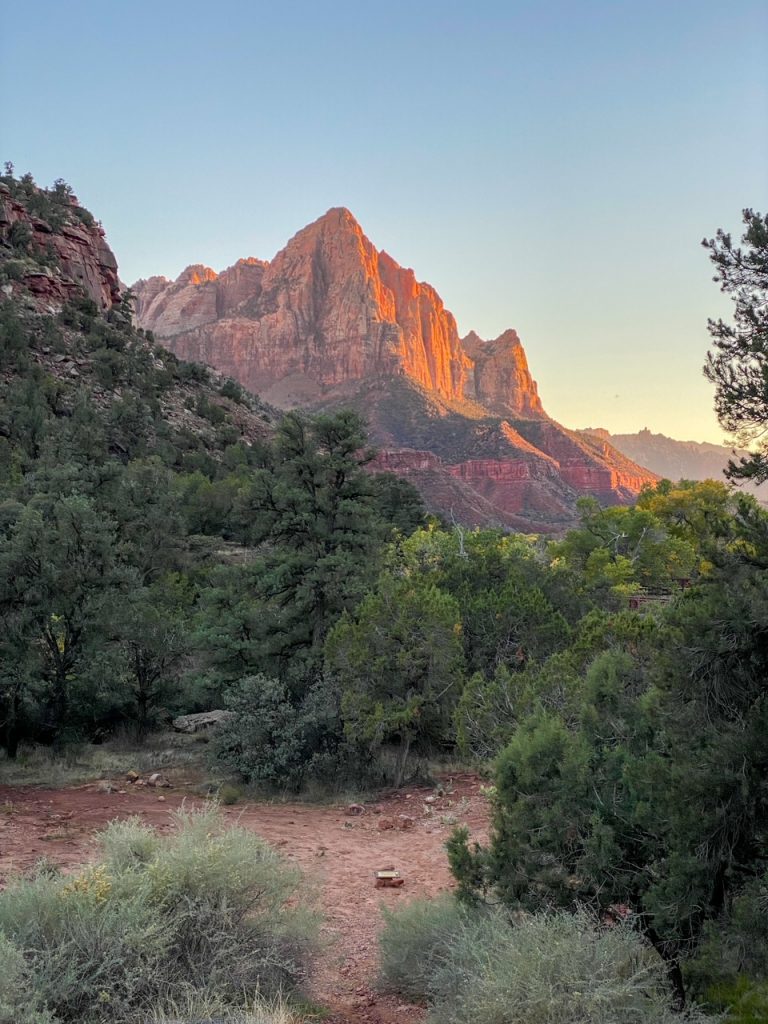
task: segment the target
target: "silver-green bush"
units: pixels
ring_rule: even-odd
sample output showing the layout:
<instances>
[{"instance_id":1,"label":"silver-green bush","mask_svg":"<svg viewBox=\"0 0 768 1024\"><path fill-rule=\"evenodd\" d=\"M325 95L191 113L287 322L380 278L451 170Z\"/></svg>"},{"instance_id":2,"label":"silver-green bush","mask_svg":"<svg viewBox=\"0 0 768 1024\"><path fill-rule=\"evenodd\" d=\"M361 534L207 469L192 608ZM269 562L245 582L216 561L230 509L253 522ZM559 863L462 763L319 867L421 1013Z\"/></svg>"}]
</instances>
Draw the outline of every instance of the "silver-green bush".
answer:
<instances>
[{"instance_id":1,"label":"silver-green bush","mask_svg":"<svg viewBox=\"0 0 768 1024\"><path fill-rule=\"evenodd\" d=\"M178 813L172 835L161 838L136 820L111 824L102 837L104 860L68 877L45 872L14 881L0 896L0 932L23 958L23 967L38 1004L51 1010L56 1021L94 1024L136 1021L136 1014L190 995L239 1004L258 993L266 998L295 989L304 978L315 931L314 915L295 906L301 876L254 834L244 829L225 826L214 810Z\"/></svg>"},{"instance_id":2,"label":"silver-green bush","mask_svg":"<svg viewBox=\"0 0 768 1024\"><path fill-rule=\"evenodd\" d=\"M0 1024L51 1024L52 1020L50 1014L40 1008L39 1000L32 988L31 975L21 952L0 932Z\"/></svg>"},{"instance_id":3,"label":"silver-green bush","mask_svg":"<svg viewBox=\"0 0 768 1024\"><path fill-rule=\"evenodd\" d=\"M694 1007L682 1015L673 1011L663 966L656 955L644 945L639 935L628 926L600 927L586 915L556 914L524 917L514 923L500 913L468 910L447 898L432 904L416 903L388 916L381 939L383 980L391 988L413 998L428 1000L431 1005L429 1024L684 1024L711 1024L712 1020Z\"/></svg>"}]
</instances>

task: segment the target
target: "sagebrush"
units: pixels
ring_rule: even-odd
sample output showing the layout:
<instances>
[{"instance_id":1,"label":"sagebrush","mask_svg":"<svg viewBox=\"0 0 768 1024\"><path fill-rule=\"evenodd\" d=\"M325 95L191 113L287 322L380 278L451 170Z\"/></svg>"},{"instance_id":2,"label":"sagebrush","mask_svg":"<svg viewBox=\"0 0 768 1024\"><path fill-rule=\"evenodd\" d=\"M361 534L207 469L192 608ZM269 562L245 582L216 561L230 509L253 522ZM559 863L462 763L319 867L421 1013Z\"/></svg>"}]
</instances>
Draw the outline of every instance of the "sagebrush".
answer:
<instances>
[{"instance_id":1,"label":"sagebrush","mask_svg":"<svg viewBox=\"0 0 768 1024\"><path fill-rule=\"evenodd\" d=\"M48 1020L38 1009L46 1006L53 1022L129 1024L143 1013L194 997L238 1006L257 995L267 999L295 992L304 980L316 930L316 917L307 908L299 870L284 863L268 845L246 829L225 826L215 809L177 812L172 833L162 838L136 819L112 823L101 836L103 859L67 877L47 869L12 882L0 896L0 933L11 950L13 1010L21 1016L7 1018L36 1024ZM0 1004L9 998L0 987Z\"/></svg>"}]
</instances>

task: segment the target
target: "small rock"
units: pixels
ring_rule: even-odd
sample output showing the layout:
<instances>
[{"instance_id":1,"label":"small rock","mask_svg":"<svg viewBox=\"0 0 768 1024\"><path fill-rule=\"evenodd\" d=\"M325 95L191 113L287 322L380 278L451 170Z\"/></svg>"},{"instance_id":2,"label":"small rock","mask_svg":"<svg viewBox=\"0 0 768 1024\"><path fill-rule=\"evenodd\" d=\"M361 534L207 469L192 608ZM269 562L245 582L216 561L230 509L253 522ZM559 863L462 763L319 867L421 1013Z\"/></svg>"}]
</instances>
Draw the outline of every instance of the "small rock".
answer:
<instances>
[{"instance_id":1,"label":"small rock","mask_svg":"<svg viewBox=\"0 0 768 1024\"><path fill-rule=\"evenodd\" d=\"M158 802L165 802L166 800L166 798L164 796L160 795L157 798Z\"/></svg>"},{"instance_id":2,"label":"small rock","mask_svg":"<svg viewBox=\"0 0 768 1024\"><path fill-rule=\"evenodd\" d=\"M139 773L133 770L129 770L126 774L125 777L127 781L133 783L137 782L140 778Z\"/></svg>"},{"instance_id":3,"label":"small rock","mask_svg":"<svg viewBox=\"0 0 768 1024\"><path fill-rule=\"evenodd\" d=\"M387 817L380 817L377 823L378 830L389 830L395 828L395 822L393 818Z\"/></svg>"},{"instance_id":4,"label":"small rock","mask_svg":"<svg viewBox=\"0 0 768 1024\"><path fill-rule=\"evenodd\" d=\"M352 803L347 807L345 812L347 816L361 816L365 814L365 809L363 805L356 803Z\"/></svg>"},{"instance_id":5,"label":"small rock","mask_svg":"<svg viewBox=\"0 0 768 1024\"><path fill-rule=\"evenodd\" d=\"M402 814L398 816L397 827L403 830L409 829L413 828L414 824L414 820L411 816Z\"/></svg>"},{"instance_id":6,"label":"small rock","mask_svg":"<svg viewBox=\"0 0 768 1024\"><path fill-rule=\"evenodd\" d=\"M158 773L153 773L147 781L149 786L157 788L171 788L170 782Z\"/></svg>"}]
</instances>

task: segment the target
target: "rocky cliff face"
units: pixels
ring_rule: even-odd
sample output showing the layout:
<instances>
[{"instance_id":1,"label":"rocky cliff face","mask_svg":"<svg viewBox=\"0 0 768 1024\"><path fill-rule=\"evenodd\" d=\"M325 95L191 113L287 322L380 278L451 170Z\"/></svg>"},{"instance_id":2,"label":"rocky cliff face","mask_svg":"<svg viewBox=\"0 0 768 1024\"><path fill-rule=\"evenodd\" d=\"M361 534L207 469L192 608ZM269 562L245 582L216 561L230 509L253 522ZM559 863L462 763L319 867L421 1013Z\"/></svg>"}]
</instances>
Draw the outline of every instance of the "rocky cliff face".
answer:
<instances>
[{"instance_id":1,"label":"rocky cliff face","mask_svg":"<svg viewBox=\"0 0 768 1024\"><path fill-rule=\"evenodd\" d=\"M242 261L219 275L201 265L187 268L174 283L157 277L135 284L138 321L185 357L209 362L235 374L250 389L266 393L277 384L277 398L297 380L319 394L348 381L401 373L445 398L461 399L473 393L472 365L458 335L455 319L431 286L418 282L412 270L404 269L385 253L376 250L347 209L334 209L297 234L271 262Z\"/></svg>"},{"instance_id":2,"label":"rocky cliff face","mask_svg":"<svg viewBox=\"0 0 768 1024\"><path fill-rule=\"evenodd\" d=\"M104 311L120 299L121 292L115 257L106 241L103 229L81 208L73 195L64 193L54 201L38 189L35 195L42 202L41 215L36 215L26 202L14 197L9 187L0 182L0 244L13 265L11 281L5 286L10 290L31 293L43 302L55 305L66 302L82 289Z\"/></svg>"},{"instance_id":3,"label":"rocky cliff face","mask_svg":"<svg viewBox=\"0 0 768 1024\"><path fill-rule=\"evenodd\" d=\"M495 522L518 528L554 530L573 521L577 495L591 492L607 502L629 500L652 475L611 449L566 430L546 416L518 334L510 330L487 342L472 333L460 339L455 320L433 288L373 246L349 211L339 207L299 232L271 262L243 260L219 274L201 264L188 267L175 281L157 277L135 283L137 322L183 358L211 364L281 408L355 406L370 420L374 441L382 447L381 459L418 484L434 511L463 508L467 523Z\"/></svg>"},{"instance_id":4,"label":"rocky cliff face","mask_svg":"<svg viewBox=\"0 0 768 1024\"><path fill-rule=\"evenodd\" d=\"M471 332L461 340L472 369L471 382L471 396L492 412L502 415L536 418L545 416L536 385L529 371L526 355L517 333L513 330L508 330L493 341L483 341L475 332Z\"/></svg>"}]
</instances>

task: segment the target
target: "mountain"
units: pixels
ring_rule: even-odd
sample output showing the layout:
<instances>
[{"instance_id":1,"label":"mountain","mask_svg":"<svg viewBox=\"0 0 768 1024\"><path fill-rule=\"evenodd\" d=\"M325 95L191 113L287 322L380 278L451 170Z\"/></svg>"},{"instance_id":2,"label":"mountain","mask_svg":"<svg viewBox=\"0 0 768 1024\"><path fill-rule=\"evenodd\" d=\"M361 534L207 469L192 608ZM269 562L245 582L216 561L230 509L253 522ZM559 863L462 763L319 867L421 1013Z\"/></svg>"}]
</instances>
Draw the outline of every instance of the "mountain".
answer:
<instances>
[{"instance_id":1,"label":"mountain","mask_svg":"<svg viewBox=\"0 0 768 1024\"><path fill-rule=\"evenodd\" d=\"M642 486L656 477L603 441L564 428L546 415L518 335L512 329L487 342L472 332L461 339L455 320L436 291L372 244L348 209L335 208L296 234L271 262L245 259L219 274L204 265L191 265L174 281L158 276L134 283L137 323L183 358L207 363L227 373L277 407L334 408L343 405L359 408L371 422L372 439L380 448L379 462L416 483L432 509L474 525L497 524L525 530L556 531L574 522L576 499L590 493L605 503L630 502Z\"/></svg>"},{"instance_id":2,"label":"mountain","mask_svg":"<svg viewBox=\"0 0 768 1024\"><path fill-rule=\"evenodd\" d=\"M155 455L175 469L197 470L221 459L226 448L238 440L253 443L271 435L275 421L274 411L214 369L186 364L172 353L159 347L133 326L131 305L124 303L115 257L106 241L103 229L63 183L52 190L38 189L30 178L0 177L0 471L34 463L43 436L62 438L78 419L92 418L92 428L118 462Z\"/></svg>"},{"instance_id":3,"label":"mountain","mask_svg":"<svg viewBox=\"0 0 768 1024\"><path fill-rule=\"evenodd\" d=\"M601 428L589 428L578 433L606 441L630 458L647 467L660 476L675 481L680 479L699 480L711 479L724 481L724 471L730 461L736 461L749 455L746 450L706 442L684 441L675 440L662 434L655 434L646 428L636 433L624 434L612 434ZM740 486L764 501L768 496L766 486L747 483Z\"/></svg>"}]
</instances>

